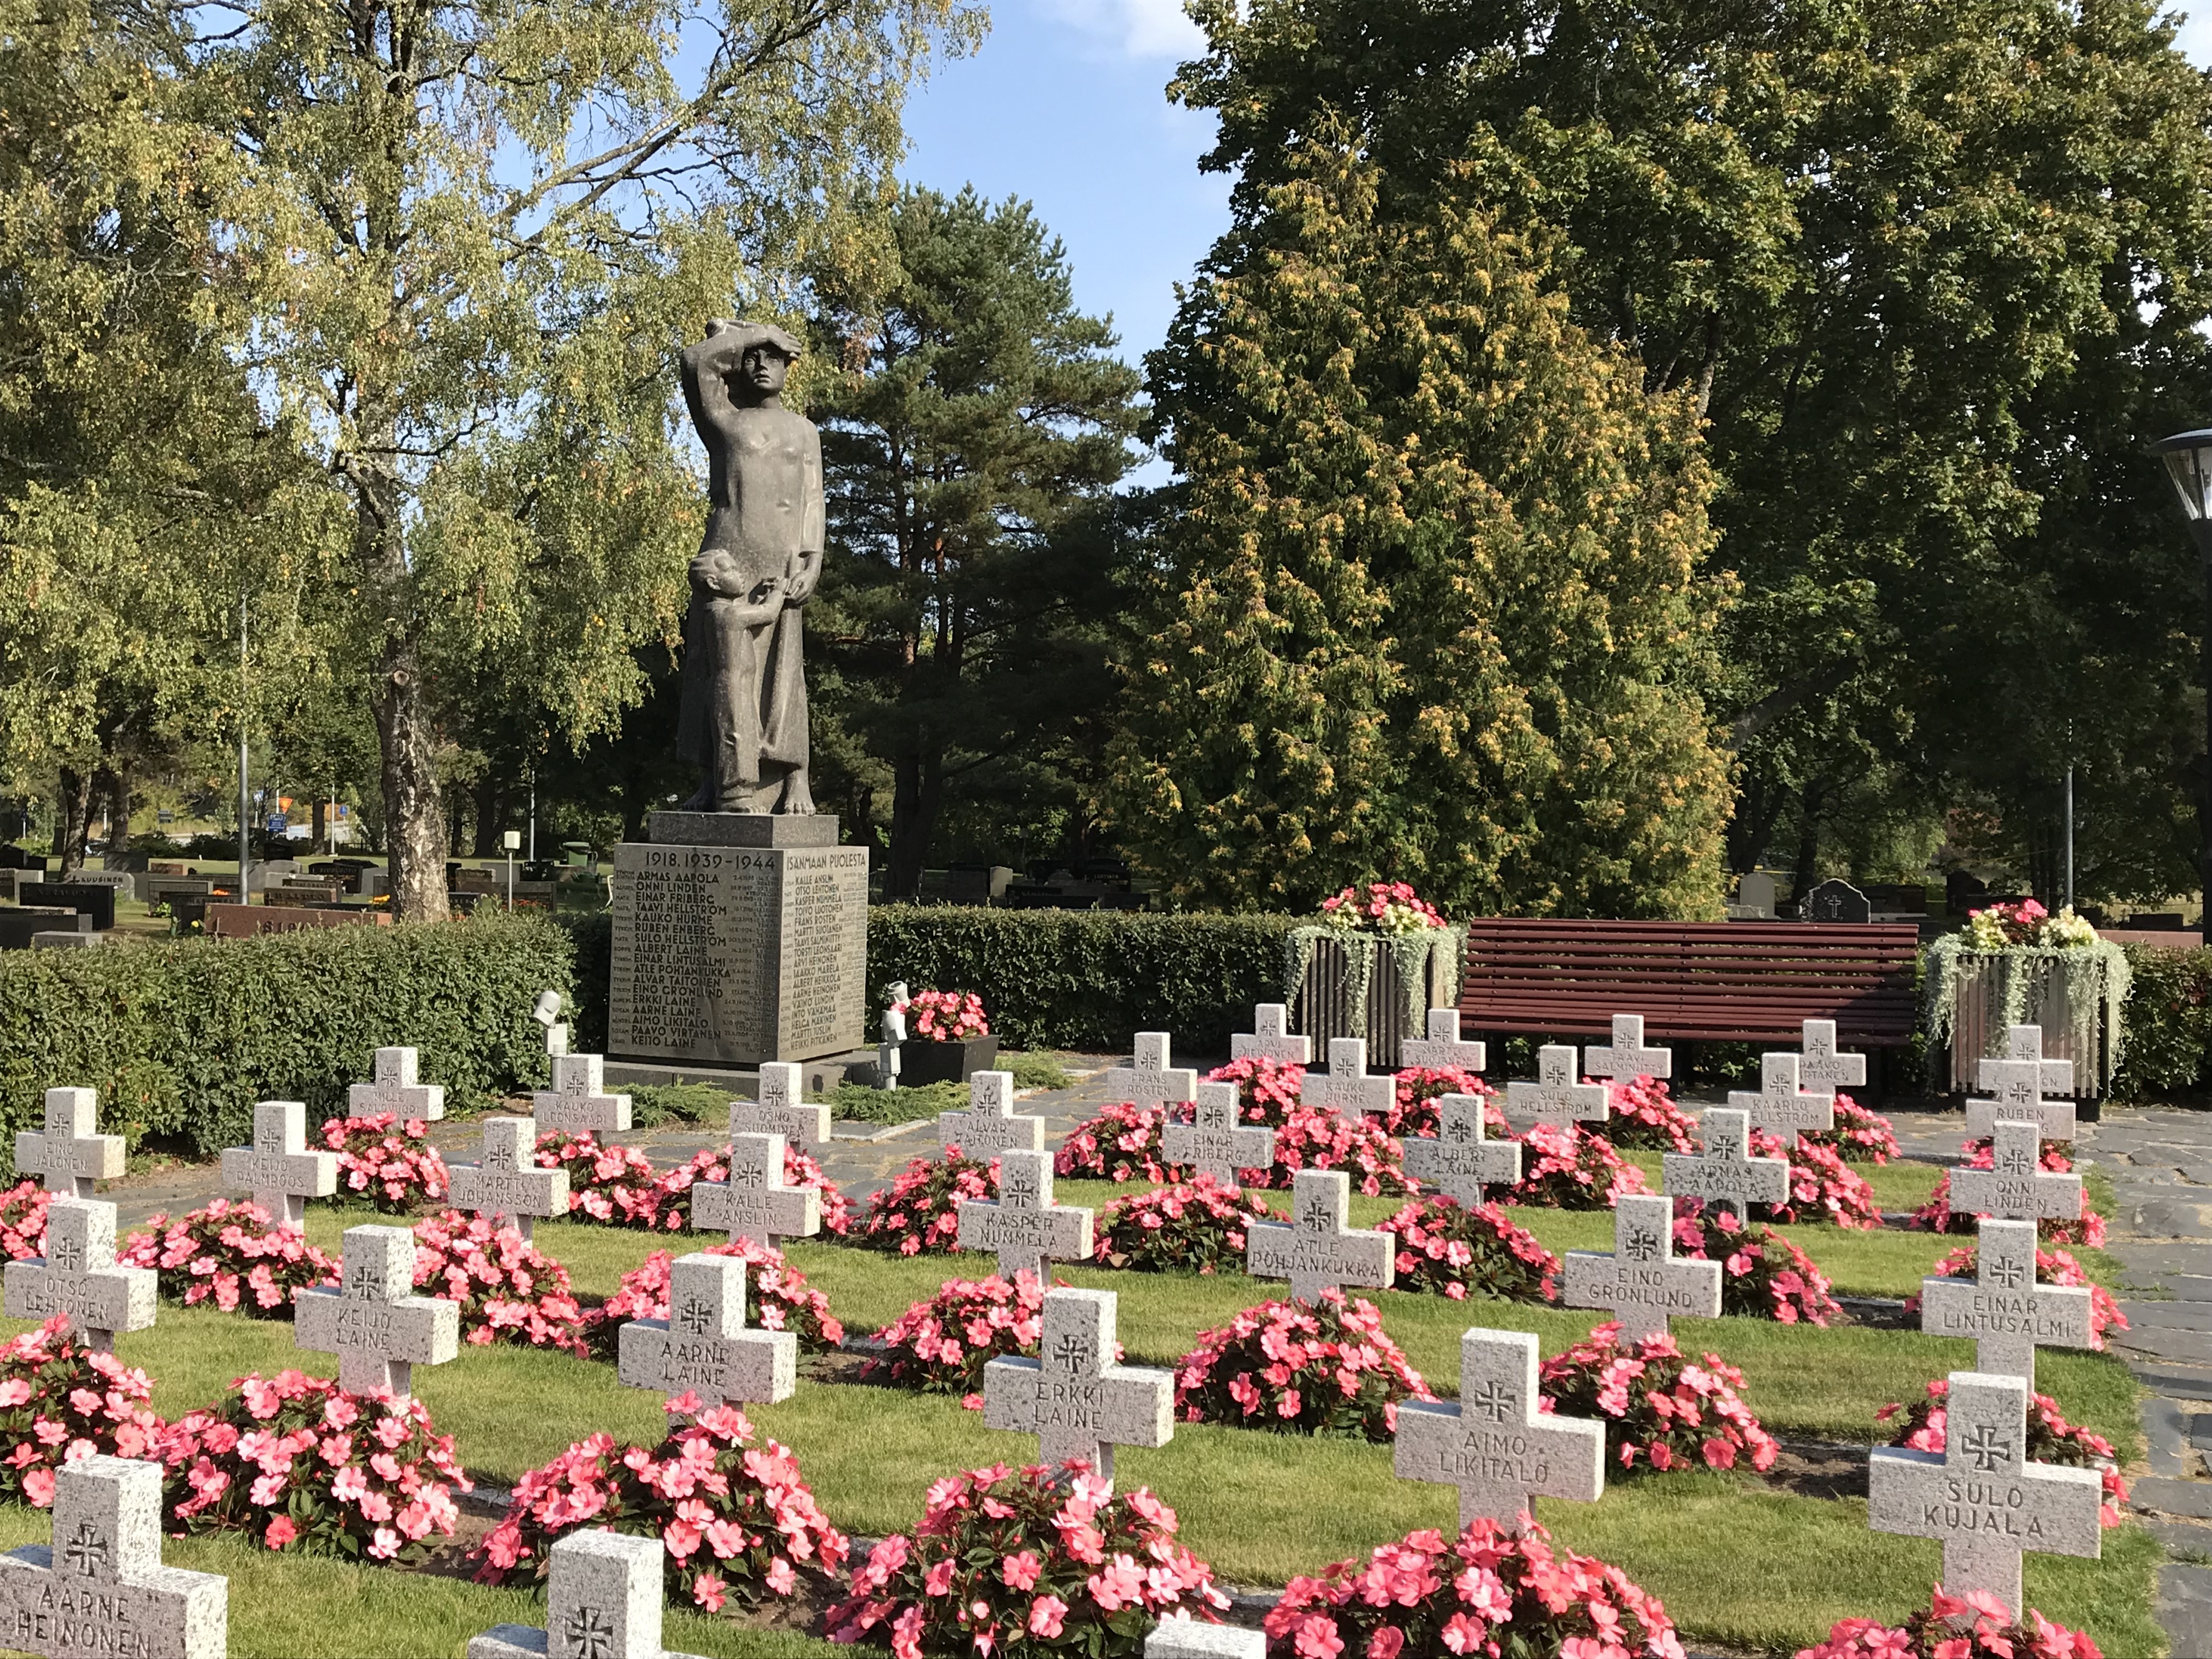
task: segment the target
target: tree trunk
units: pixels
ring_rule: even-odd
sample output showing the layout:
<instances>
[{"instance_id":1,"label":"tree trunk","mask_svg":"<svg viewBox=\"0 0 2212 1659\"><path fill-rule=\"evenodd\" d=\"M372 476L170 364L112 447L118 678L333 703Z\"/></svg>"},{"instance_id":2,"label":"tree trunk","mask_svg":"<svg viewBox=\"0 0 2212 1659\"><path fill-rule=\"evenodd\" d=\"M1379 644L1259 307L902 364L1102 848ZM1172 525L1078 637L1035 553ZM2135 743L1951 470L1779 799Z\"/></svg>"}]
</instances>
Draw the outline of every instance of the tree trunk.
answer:
<instances>
[{"instance_id":1,"label":"tree trunk","mask_svg":"<svg viewBox=\"0 0 2212 1659\"><path fill-rule=\"evenodd\" d=\"M374 706L380 734L382 781L392 881L392 908L402 920L445 920L449 915L445 872L446 842L443 803L434 766L434 736L422 690L419 666L411 641L392 640L380 658Z\"/></svg>"},{"instance_id":2,"label":"tree trunk","mask_svg":"<svg viewBox=\"0 0 2212 1659\"><path fill-rule=\"evenodd\" d=\"M921 820L923 794L921 756L910 750L901 754L894 763L894 789L889 845L885 863L884 896L887 900L910 900L917 896L927 846L927 826Z\"/></svg>"},{"instance_id":3,"label":"tree trunk","mask_svg":"<svg viewBox=\"0 0 2212 1659\"><path fill-rule=\"evenodd\" d=\"M132 769L127 759L113 762L106 774L109 790L110 821L107 843L110 854L128 853L132 833L132 801L133 787Z\"/></svg>"},{"instance_id":4,"label":"tree trunk","mask_svg":"<svg viewBox=\"0 0 2212 1659\"><path fill-rule=\"evenodd\" d=\"M324 849L327 824L325 799L319 790L313 796L311 811L311 827L310 843L319 852Z\"/></svg>"},{"instance_id":5,"label":"tree trunk","mask_svg":"<svg viewBox=\"0 0 2212 1659\"><path fill-rule=\"evenodd\" d=\"M1819 814L1825 791L1818 785L1807 787L1802 796L1802 823L1794 875L1793 901L1801 905L1816 880L1819 840Z\"/></svg>"},{"instance_id":6,"label":"tree trunk","mask_svg":"<svg viewBox=\"0 0 2212 1659\"><path fill-rule=\"evenodd\" d=\"M499 856L503 850L498 844L498 832L503 824L499 772L489 761L483 774L477 781L474 791L473 857L489 858Z\"/></svg>"},{"instance_id":7,"label":"tree trunk","mask_svg":"<svg viewBox=\"0 0 2212 1659\"><path fill-rule=\"evenodd\" d=\"M54 851L60 860L59 873L64 878L82 866L85 855L85 842L91 805L92 778L67 767L59 770Z\"/></svg>"}]
</instances>

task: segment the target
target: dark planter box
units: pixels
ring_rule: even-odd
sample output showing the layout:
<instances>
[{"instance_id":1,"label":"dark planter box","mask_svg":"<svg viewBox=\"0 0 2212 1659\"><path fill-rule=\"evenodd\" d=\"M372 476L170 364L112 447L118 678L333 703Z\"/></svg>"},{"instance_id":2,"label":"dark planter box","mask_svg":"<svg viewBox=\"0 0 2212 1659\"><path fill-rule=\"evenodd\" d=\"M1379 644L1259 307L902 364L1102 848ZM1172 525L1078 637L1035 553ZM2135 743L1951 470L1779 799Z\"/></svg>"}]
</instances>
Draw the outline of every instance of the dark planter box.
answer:
<instances>
[{"instance_id":1,"label":"dark planter box","mask_svg":"<svg viewBox=\"0 0 2212 1659\"><path fill-rule=\"evenodd\" d=\"M947 1042L911 1038L901 1046L899 1081L902 1086L918 1086L938 1082L965 1082L976 1071L990 1069L998 1054L999 1039L994 1035Z\"/></svg>"}]
</instances>

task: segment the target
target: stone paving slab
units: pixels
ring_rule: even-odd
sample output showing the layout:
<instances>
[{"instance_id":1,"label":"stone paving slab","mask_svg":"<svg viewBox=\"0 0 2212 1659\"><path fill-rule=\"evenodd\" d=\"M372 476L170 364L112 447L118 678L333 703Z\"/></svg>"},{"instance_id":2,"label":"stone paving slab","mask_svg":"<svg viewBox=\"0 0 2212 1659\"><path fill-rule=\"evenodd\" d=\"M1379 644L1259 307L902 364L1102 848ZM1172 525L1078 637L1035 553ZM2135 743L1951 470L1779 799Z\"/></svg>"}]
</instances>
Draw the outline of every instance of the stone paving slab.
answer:
<instances>
[{"instance_id":1,"label":"stone paving slab","mask_svg":"<svg viewBox=\"0 0 2212 1659\"><path fill-rule=\"evenodd\" d=\"M2159 1574L2156 1615L2172 1642L2176 1659L2212 1654L2212 1566L2175 1561L2163 1565Z\"/></svg>"}]
</instances>

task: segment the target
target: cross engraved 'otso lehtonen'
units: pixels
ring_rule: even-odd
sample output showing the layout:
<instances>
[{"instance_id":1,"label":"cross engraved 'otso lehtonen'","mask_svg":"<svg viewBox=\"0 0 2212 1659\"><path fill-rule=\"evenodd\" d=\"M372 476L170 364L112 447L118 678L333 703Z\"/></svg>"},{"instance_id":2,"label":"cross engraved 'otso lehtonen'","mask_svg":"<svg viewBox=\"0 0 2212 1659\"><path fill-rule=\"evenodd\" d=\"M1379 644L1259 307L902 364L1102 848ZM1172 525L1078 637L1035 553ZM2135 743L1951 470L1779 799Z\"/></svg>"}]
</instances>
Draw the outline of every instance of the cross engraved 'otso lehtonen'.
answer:
<instances>
[{"instance_id":1,"label":"cross engraved 'otso lehtonen'","mask_svg":"<svg viewBox=\"0 0 2212 1659\"><path fill-rule=\"evenodd\" d=\"M1112 1291L1063 1288L1050 1289L1044 1296L1039 1358L1000 1358L988 1361L984 1372L985 1423L989 1428L1038 1436L1042 1462L1054 1465L1080 1458L1111 1488L1115 1446L1158 1447L1166 1444L1173 1434L1173 1372L1115 1364L1116 1295Z\"/></svg>"},{"instance_id":2,"label":"cross engraved 'otso lehtonen'","mask_svg":"<svg viewBox=\"0 0 2212 1659\"><path fill-rule=\"evenodd\" d=\"M154 1268L118 1267L115 1262L116 1206L109 1201L55 1196L48 1205L43 1256L7 1262L4 1271L4 1309L9 1317L42 1320L64 1314L86 1346L95 1352L112 1352L114 1334L150 1328L155 1322L158 1274Z\"/></svg>"},{"instance_id":3,"label":"cross engraved 'otso lehtonen'","mask_svg":"<svg viewBox=\"0 0 2212 1659\"><path fill-rule=\"evenodd\" d=\"M1459 1529L1485 1517L1516 1531L1531 1517L1534 1495L1593 1503L1602 1495L1605 1429L1600 1422L1561 1417L1539 1411L1537 1339L1534 1335L1474 1328L1463 1333L1459 1401L1401 1401L1398 1414L1393 1468L1399 1478L1455 1485L1460 1490Z\"/></svg>"},{"instance_id":4,"label":"cross engraved 'otso lehtonen'","mask_svg":"<svg viewBox=\"0 0 2212 1659\"><path fill-rule=\"evenodd\" d=\"M1662 1195L1638 1194L1620 1197L1615 1211L1616 1249L1611 1254L1571 1251L1565 1256L1565 1302L1567 1306L1610 1309L1620 1323L1624 1341L1668 1333L1671 1316L1719 1317L1722 1263L1711 1261L1672 1257L1672 1199Z\"/></svg>"},{"instance_id":5,"label":"cross engraved 'otso lehtonen'","mask_svg":"<svg viewBox=\"0 0 2212 1659\"><path fill-rule=\"evenodd\" d=\"M1274 1131L1264 1126L1240 1122L1240 1086L1234 1082L1209 1082L1198 1085L1191 1123L1167 1122L1163 1130L1163 1152L1170 1164L1185 1167L1227 1188L1238 1187L1237 1172L1244 1168L1267 1170L1273 1162Z\"/></svg>"},{"instance_id":6,"label":"cross engraved 'otso lehtonen'","mask_svg":"<svg viewBox=\"0 0 2212 1659\"><path fill-rule=\"evenodd\" d=\"M459 1308L453 1301L412 1295L416 1244L410 1229L361 1225L345 1231L340 1288L303 1288L294 1291L295 1345L302 1349L337 1354L341 1389L358 1395L388 1389L394 1400L408 1398L412 1365L445 1364L457 1357Z\"/></svg>"}]
</instances>

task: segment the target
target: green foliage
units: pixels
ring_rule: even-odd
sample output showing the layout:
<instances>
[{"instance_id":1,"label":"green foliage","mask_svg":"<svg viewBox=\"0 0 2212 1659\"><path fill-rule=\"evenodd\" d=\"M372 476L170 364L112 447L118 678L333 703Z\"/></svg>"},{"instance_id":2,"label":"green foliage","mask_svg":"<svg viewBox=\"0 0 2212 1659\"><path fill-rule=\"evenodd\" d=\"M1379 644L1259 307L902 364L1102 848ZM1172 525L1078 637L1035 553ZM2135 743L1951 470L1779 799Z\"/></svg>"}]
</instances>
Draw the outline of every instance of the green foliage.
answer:
<instances>
[{"instance_id":1,"label":"green foliage","mask_svg":"<svg viewBox=\"0 0 2212 1659\"><path fill-rule=\"evenodd\" d=\"M965 1085L948 1081L884 1091L869 1085L850 1082L841 1084L833 1097L833 1116L836 1119L885 1125L895 1125L936 1116L945 1110L965 1110L969 1103L969 1088Z\"/></svg>"},{"instance_id":2,"label":"green foliage","mask_svg":"<svg viewBox=\"0 0 2212 1659\"><path fill-rule=\"evenodd\" d=\"M1699 696L1726 585L1702 574L1711 486L1686 397L1647 394L1631 355L1577 329L1551 288L1551 237L1508 229L1479 199L1474 170L1459 166L1403 199L1334 120L1237 197L1236 225L1210 254L1151 374L1168 453L1183 476L1182 516L1164 532L1163 625L1129 664L1129 725L1115 742L1109 800L1120 840L1182 901L1243 908L1307 907L1346 884L1377 876L1411 882L1449 912L1700 916L1715 913L1728 778Z\"/></svg>"},{"instance_id":3,"label":"green foliage","mask_svg":"<svg viewBox=\"0 0 2212 1659\"><path fill-rule=\"evenodd\" d=\"M633 1121L639 1127L652 1128L676 1121L719 1127L726 1124L727 1107L733 1097L732 1091L708 1084L663 1085L629 1085L625 1090L633 1103Z\"/></svg>"},{"instance_id":4,"label":"green foliage","mask_svg":"<svg viewBox=\"0 0 2212 1659\"><path fill-rule=\"evenodd\" d=\"M545 1085L543 1032L529 1015L538 992L571 984L573 951L561 931L532 917L493 915L444 924L301 930L246 939L133 942L96 951L0 952L0 1129L37 1127L46 1087L87 1086L99 1090L103 1131L174 1139L201 1156L249 1139L254 1103L269 1098L306 1101L311 1121L343 1114L348 1084L368 1079L376 1046L410 1043L421 1050L422 1076L446 1085L449 1111L475 1110L519 1088Z\"/></svg>"},{"instance_id":5,"label":"green foliage","mask_svg":"<svg viewBox=\"0 0 2212 1659\"><path fill-rule=\"evenodd\" d=\"M2126 1033L2124 1054L2111 1091L2116 1099L2156 1099L2172 1091L2202 1087L2212 1072L2212 950L2180 950L2134 945L2123 945L2134 976L2123 1014Z\"/></svg>"},{"instance_id":6,"label":"green foliage","mask_svg":"<svg viewBox=\"0 0 2212 1659\"><path fill-rule=\"evenodd\" d=\"M1017 1090L1041 1089L1055 1090L1069 1087L1072 1079L1056 1057L1051 1054L1001 1051L996 1060L996 1068L1012 1073Z\"/></svg>"}]
</instances>

